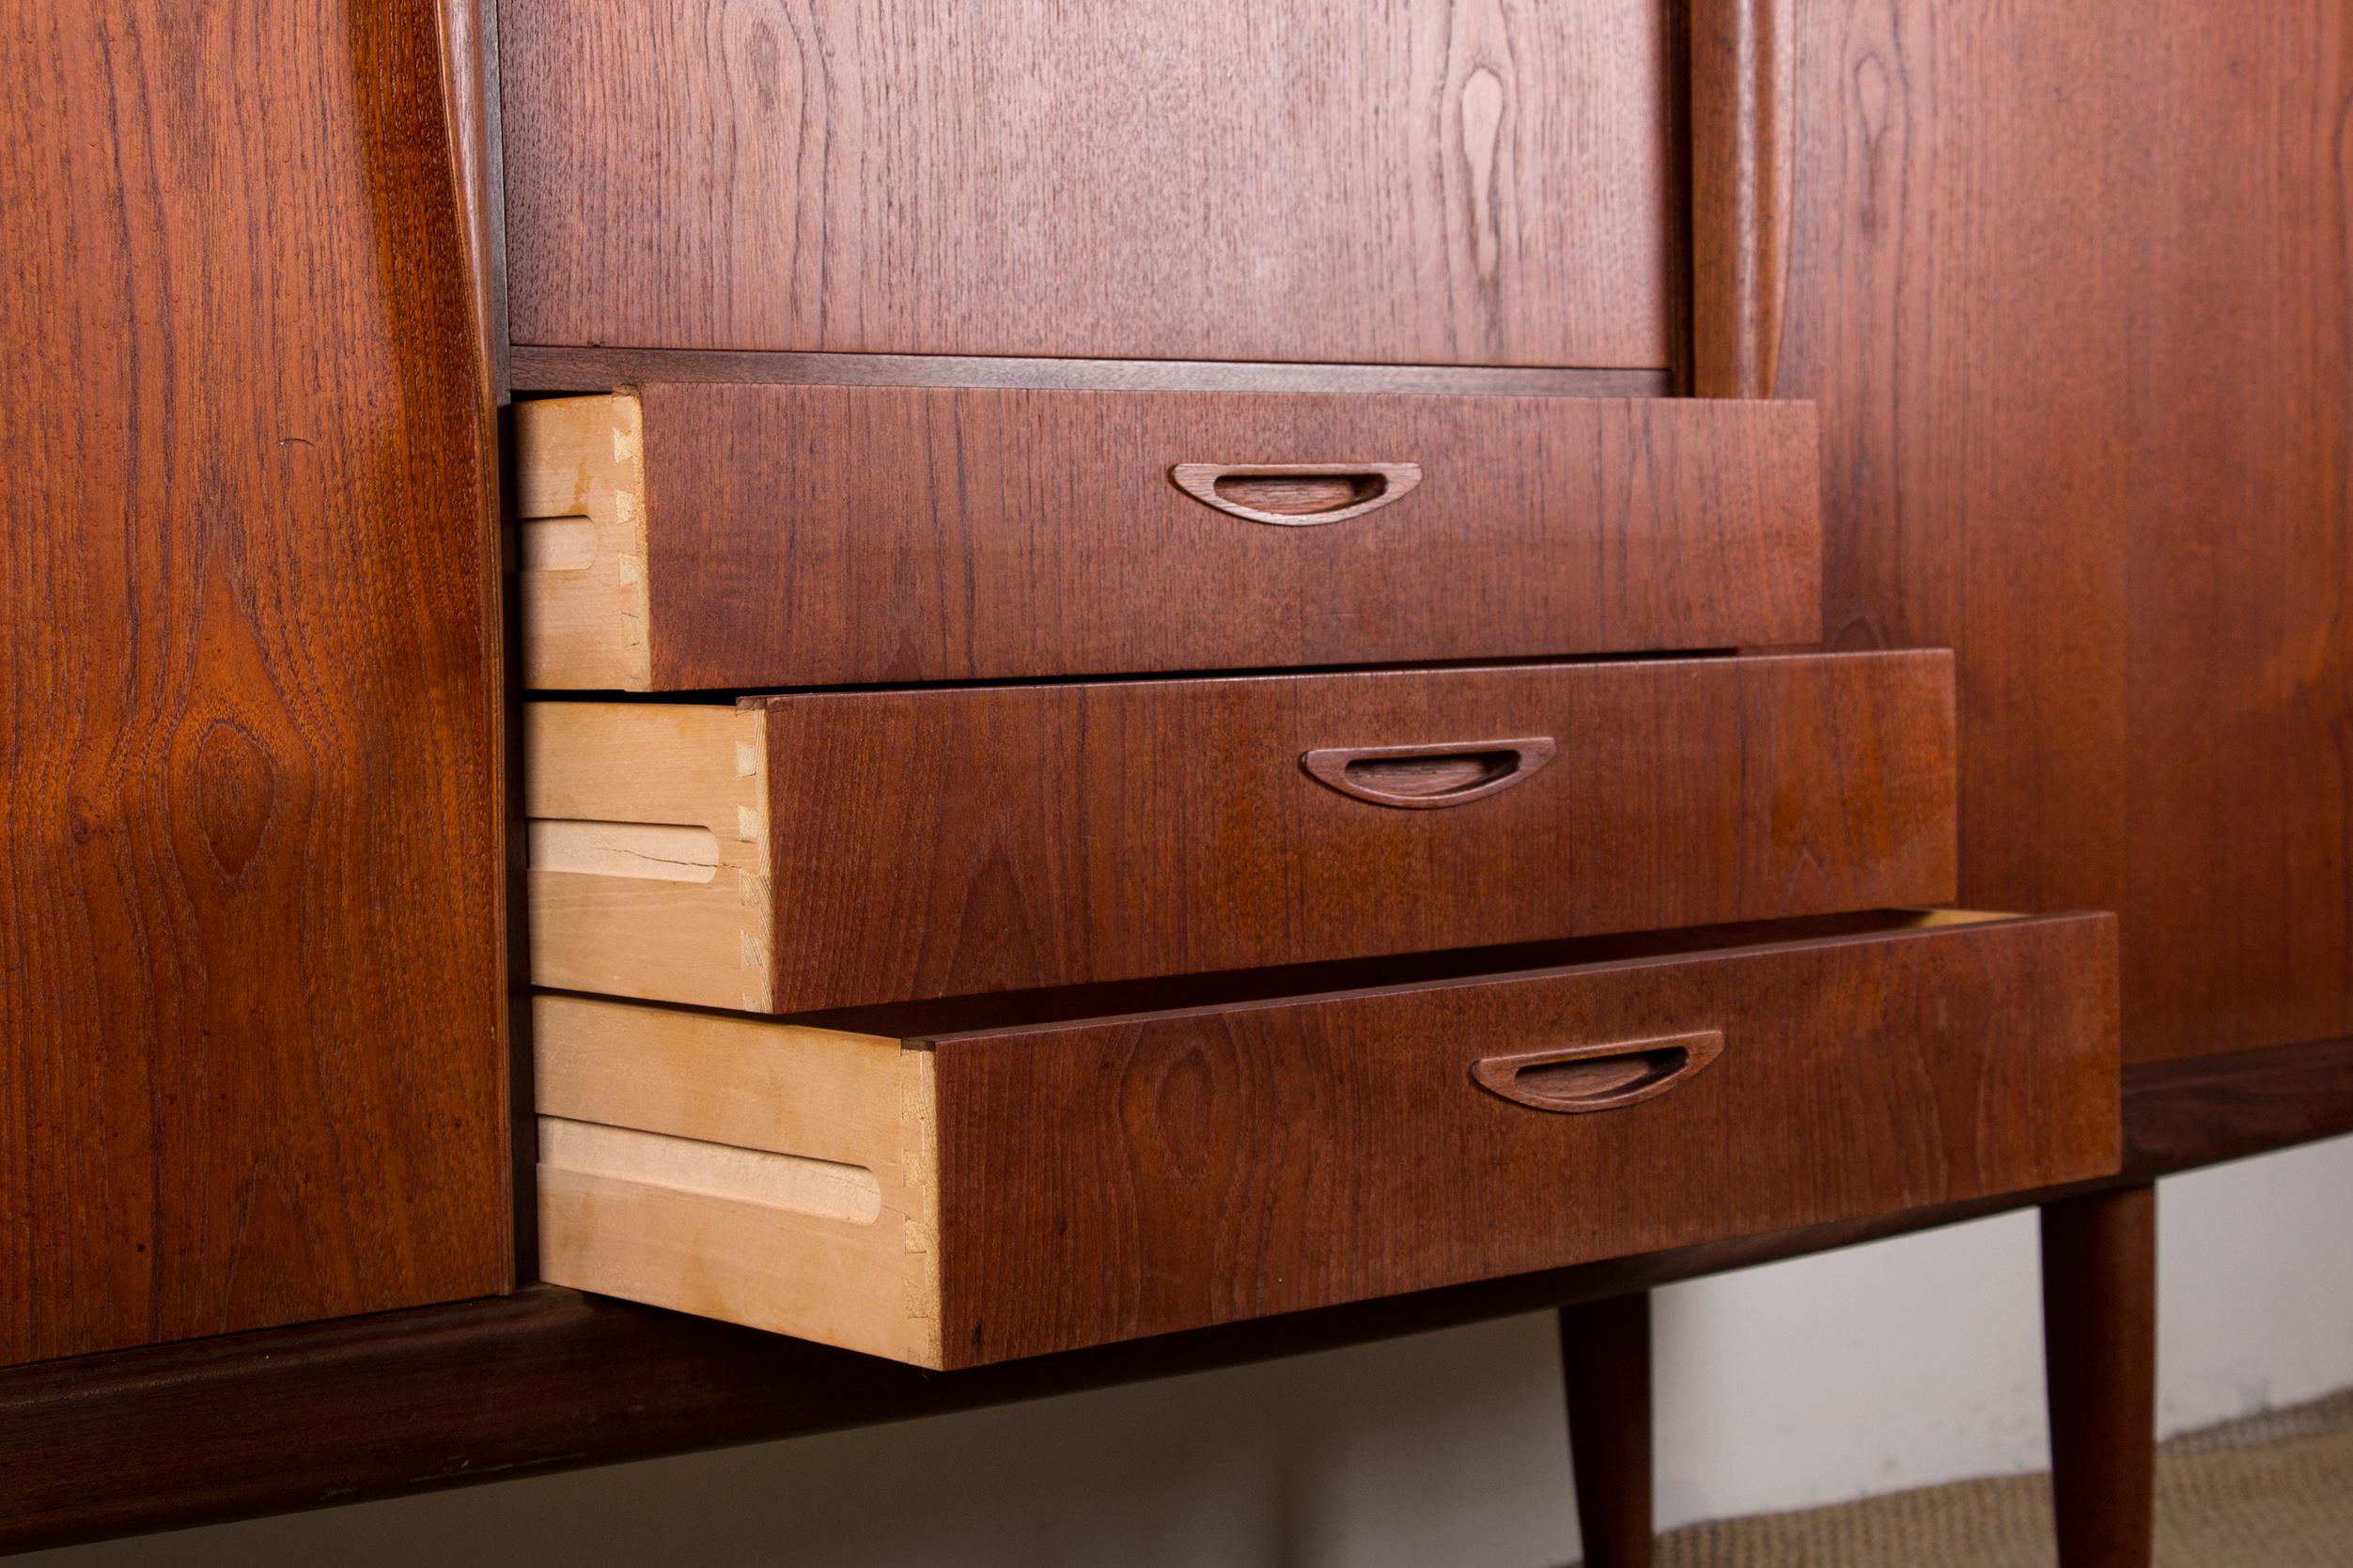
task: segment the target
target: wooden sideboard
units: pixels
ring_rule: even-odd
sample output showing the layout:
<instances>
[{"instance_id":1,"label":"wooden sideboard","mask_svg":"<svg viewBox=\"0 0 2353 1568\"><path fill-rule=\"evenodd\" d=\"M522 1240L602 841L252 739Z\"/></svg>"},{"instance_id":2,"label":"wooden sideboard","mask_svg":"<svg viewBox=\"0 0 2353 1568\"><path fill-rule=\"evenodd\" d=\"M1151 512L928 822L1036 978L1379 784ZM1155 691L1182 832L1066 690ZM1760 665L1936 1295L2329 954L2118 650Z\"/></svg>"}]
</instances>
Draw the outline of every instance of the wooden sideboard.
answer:
<instances>
[{"instance_id":1,"label":"wooden sideboard","mask_svg":"<svg viewBox=\"0 0 2353 1568\"><path fill-rule=\"evenodd\" d=\"M2353 21L2319 0L2011 13L1913 0L1835 9L1770 0L1013 7L961 29L870 0L416 3L220 13L35 0L14 18L1 313L30 370L7 406L6 901L0 919L0 1363L1 1544L65 1539L448 1481L397 1439L319 1443L406 1377L506 1374L511 1421L433 1408L505 1454L596 1460L777 1435L1560 1304L1580 1444L1591 1560L1640 1562L1648 1540L1644 1288L1669 1279L2044 1200L2062 1545L2069 1567L2145 1560L2155 1176L2353 1125L2349 584L2353 194L2335 158ZM249 1407L319 1463L282 1480L89 1456ZM965 1370L919 1388L874 1359L574 1296L544 1278ZM1538 1181L1653 1185L1613 1226L1578 1226L1511 1198ZM741 1117L785 1079L840 1061L838 1123ZM884 1311L809 1315L809 1279L864 1280ZM552 1392L581 1356L642 1362L606 1389ZM663 1374L768 1397L647 1402ZM1839 1140L1865 1101L1921 1137ZM1888 905L1952 905L2055 918L1903 917Z\"/></svg>"}]
</instances>

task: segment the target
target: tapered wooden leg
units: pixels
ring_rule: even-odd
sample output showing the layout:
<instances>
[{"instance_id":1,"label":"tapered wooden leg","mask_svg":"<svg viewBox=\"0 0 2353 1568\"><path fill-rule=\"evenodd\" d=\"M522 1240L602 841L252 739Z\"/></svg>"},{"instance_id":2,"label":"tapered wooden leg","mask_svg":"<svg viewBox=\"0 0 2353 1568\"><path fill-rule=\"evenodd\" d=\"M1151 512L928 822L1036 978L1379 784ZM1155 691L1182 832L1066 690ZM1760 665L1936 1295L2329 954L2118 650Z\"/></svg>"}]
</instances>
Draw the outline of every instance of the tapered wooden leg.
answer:
<instances>
[{"instance_id":1,"label":"tapered wooden leg","mask_svg":"<svg viewBox=\"0 0 2353 1568\"><path fill-rule=\"evenodd\" d=\"M1649 1297L1646 1292L1561 1308L1559 1325L1576 1498L1586 1568L1648 1568L1652 1553L1653 1483L1652 1394Z\"/></svg>"},{"instance_id":2,"label":"tapered wooden leg","mask_svg":"<svg viewBox=\"0 0 2353 1568\"><path fill-rule=\"evenodd\" d=\"M2063 1568L2146 1568L2151 1560L2156 1347L2156 1204L2154 1186L2145 1185L2046 1205L2041 1214L2045 1338L2059 1558Z\"/></svg>"}]
</instances>

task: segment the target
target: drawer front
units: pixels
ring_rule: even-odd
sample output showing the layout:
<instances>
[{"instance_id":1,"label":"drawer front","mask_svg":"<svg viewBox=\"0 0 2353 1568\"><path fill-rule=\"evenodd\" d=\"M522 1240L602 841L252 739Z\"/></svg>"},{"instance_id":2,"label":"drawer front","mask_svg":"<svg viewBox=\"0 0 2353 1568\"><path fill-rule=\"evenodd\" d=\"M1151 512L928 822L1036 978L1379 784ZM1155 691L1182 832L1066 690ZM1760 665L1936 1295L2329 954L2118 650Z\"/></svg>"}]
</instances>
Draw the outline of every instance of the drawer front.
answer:
<instances>
[{"instance_id":1,"label":"drawer front","mask_svg":"<svg viewBox=\"0 0 2353 1568\"><path fill-rule=\"evenodd\" d=\"M1672 215L1669 8L1652 0L1550 0L1538 7L1469 7L1447 0L1290 0L1249 7L1184 0L994 0L983 9L888 0L502 0L498 31L509 308L517 343L953 354L1660 367L1670 364Z\"/></svg>"},{"instance_id":2,"label":"drawer front","mask_svg":"<svg viewBox=\"0 0 2353 1568\"><path fill-rule=\"evenodd\" d=\"M542 1252L552 1279L936 1365L971 1364L2098 1176L2120 1159L2113 930L2108 916L2034 918L1910 916L1849 935L1598 963L1457 982L894 1042L611 1003L541 1000ZM869 1109L842 1114L799 1081L817 1048L863 1051ZM780 1163L741 1191L693 1166L698 1141ZM873 1174L855 1203L791 1194L820 1169ZM602 1122L647 1128L635 1145Z\"/></svg>"},{"instance_id":3,"label":"drawer front","mask_svg":"<svg viewBox=\"0 0 2353 1568\"><path fill-rule=\"evenodd\" d=\"M1818 642L1821 550L1816 423L1812 404L1718 400L1276 395L662 383L618 395L521 404L515 418L525 540L525 682L539 689L736 689L1720 648Z\"/></svg>"},{"instance_id":4,"label":"drawer front","mask_svg":"<svg viewBox=\"0 0 2353 1568\"><path fill-rule=\"evenodd\" d=\"M1905 652L777 696L738 708L571 703L532 704L526 730L533 980L553 987L780 1013L907 1000L1948 901L1955 893L1954 730L1950 655Z\"/></svg>"}]
</instances>

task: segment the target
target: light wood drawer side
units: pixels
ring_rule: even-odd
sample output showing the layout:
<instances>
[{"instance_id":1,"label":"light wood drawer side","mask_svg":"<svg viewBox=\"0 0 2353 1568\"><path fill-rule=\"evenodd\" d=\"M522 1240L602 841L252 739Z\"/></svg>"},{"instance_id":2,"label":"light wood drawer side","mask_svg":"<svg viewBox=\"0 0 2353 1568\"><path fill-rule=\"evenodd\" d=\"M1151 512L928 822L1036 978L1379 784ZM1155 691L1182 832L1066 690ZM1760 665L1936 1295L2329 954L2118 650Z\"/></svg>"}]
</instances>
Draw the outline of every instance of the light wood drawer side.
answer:
<instances>
[{"instance_id":1,"label":"light wood drawer side","mask_svg":"<svg viewBox=\"0 0 2353 1568\"><path fill-rule=\"evenodd\" d=\"M567 998L540 997L534 1004L541 1275L549 1281L928 1366L941 1366L932 1053L892 1040Z\"/></svg>"},{"instance_id":2,"label":"light wood drawer side","mask_svg":"<svg viewBox=\"0 0 2353 1568\"><path fill-rule=\"evenodd\" d=\"M524 709L531 975L540 986L669 1000L731 1009L766 1010L771 998L771 894L765 727L761 712L717 706L538 703Z\"/></svg>"},{"instance_id":3,"label":"light wood drawer side","mask_svg":"<svg viewBox=\"0 0 2353 1568\"><path fill-rule=\"evenodd\" d=\"M524 685L532 689L646 691L653 685L642 407L634 392L518 402L512 411L521 538L520 606Z\"/></svg>"}]
</instances>

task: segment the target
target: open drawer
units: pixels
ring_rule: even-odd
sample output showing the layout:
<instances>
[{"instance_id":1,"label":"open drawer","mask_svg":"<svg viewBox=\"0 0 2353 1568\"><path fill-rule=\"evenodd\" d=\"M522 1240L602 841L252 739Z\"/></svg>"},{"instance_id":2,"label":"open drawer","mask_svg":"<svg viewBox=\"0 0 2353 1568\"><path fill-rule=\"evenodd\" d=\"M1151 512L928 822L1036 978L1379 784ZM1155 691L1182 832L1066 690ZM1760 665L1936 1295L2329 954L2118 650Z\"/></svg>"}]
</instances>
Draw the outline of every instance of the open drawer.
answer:
<instances>
[{"instance_id":1,"label":"open drawer","mask_svg":"<svg viewBox=\"0 0 2353 1568\"><path fill-rule=\"evenodd\" d=\"M1954 722L1951 656L1921 651L791 694L723 705L544 701L525 708L531 978L540 986L783 1015L835 1007L1951 901L1955 894Z\"/></svg>"},{"instance_id":2,"label":"open drawer","mask_svg":"<svg viewBox=\"0 0 2353 1568\"><path fill-rule=\"evenodd\" d=\"M611 395L518 403L513 420L522 538L522 618L524 684L537 689L711 690L1554 656L1810 644L1818 641L1821 555L1817 434L1812 404L1701 399L1135 392L660 383Z\"/></svg>"},{"instance_id":3,"label":"open drawer","mask_svg":"<svg viewBox=\"0 0 2353 1568\"><path fill-rule=\"evenodd\" d=\"M2111 917L1889 913L1777 927L1564 947L1551 967L1013 1027L820 1028L552 995L536 1001L541 1271L547 1280L935 1367L958 1367L1390 1294L2097 1176L2120 1159L2115 954Z\"/></svg>"}]
</instances>

